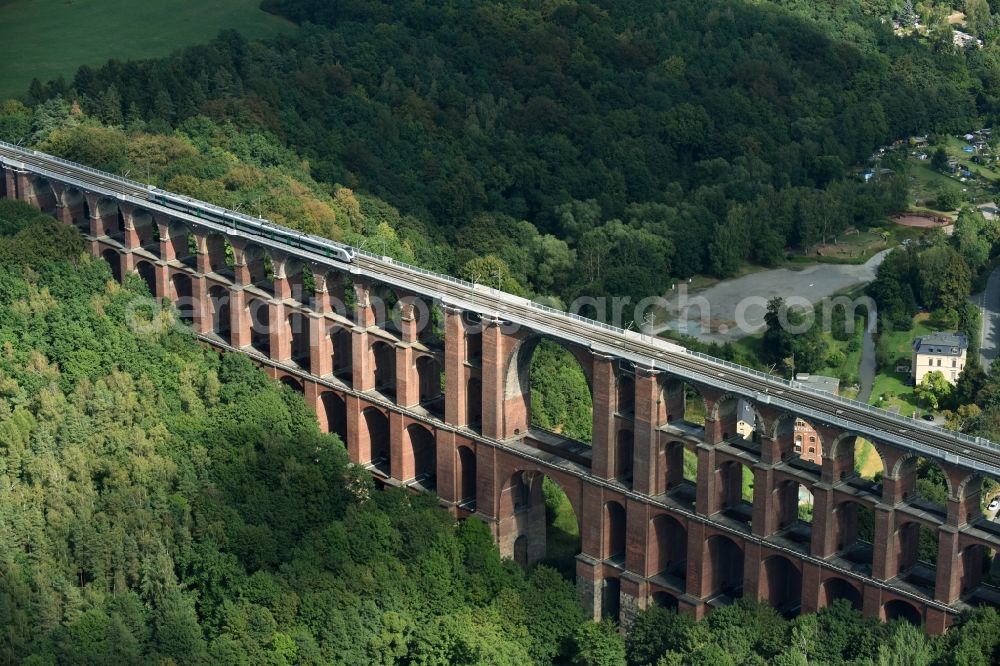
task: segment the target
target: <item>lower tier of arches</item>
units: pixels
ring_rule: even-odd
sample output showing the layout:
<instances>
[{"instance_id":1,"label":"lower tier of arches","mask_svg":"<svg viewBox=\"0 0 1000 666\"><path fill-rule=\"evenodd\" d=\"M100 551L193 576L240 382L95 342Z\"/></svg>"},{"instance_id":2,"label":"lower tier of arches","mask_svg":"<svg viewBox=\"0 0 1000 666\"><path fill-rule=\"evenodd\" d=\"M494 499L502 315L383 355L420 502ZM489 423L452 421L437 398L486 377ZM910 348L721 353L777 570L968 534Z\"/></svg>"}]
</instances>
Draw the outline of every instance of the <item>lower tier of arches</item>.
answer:
<instances>
[{"instance_id":1,"label":"lower tier of arches","mask_svg":"<svg viewBox=\"0 0 1000 666\"><path fill-rule=\"evenodd\" d=\"M595 618L612 617L626 626L638 610L657 604L702 617L714 608L747 596L771 604L788 617L815 611L842 599L865 614L885 620L904 619L925 626L930 633L943 633L966 603L990 603L991 595L963 596L964 601L952 607L894 585L896 580L880 581L845 567L839 560L821 560L785 544L773 546L721 514L708 518L660 505L655 499L637 496L615 485L542 462L531 452L483 440L470 430L452 428L425 416L398 409L371 396L345 391L281 368L265 365L269 374L304 394L308 404L314 407L323 430L340 435L353 461L365 465L381 484L433 490L459 518L475 515L492 526L502 555L529 566L537 562L552 563L552 529L545 502L552 486L564 495L579 535L577 552L569 568L584 603ZM971 578L969 566L955 571L963 583ZM977 553L975 567L982 568L983 555Z\"/></svg>"}]
</instances>

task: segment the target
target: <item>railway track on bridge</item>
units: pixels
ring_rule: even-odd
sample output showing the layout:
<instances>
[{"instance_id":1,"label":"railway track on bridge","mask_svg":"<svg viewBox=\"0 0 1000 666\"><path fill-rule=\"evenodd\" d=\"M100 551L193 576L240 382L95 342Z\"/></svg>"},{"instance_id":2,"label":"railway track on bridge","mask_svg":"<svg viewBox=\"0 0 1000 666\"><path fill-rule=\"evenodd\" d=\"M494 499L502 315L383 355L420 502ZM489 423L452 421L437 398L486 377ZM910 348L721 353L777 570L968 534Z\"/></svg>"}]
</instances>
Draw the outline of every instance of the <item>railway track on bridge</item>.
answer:
<instances>
[{"instance_id":1,"label":"railway track on bridge","mask_svg":"<svg viewBox=\"0 0 1000 666\"><path fill-rule=\"evenodd\" d=\"M1000 444L947 430L840 397L816 392L790 381L690 351L674 343L566 313L481 285L476 285L354 248L354 260L348 264L296 247L294 241L305 234L262 220L258 222L233 211L222 211L234 219L259 223L259 233L233 231L232 227L150 200L151 186L0 141L0 162L14 171L24 171L106 197L127 201L131 205L222 233L247 237L260 245L294 255L315 264L361 275L443 303L480 314L486 319L513 324L583 346L595 352L623 359L643 369L668 372L729 390L755 402L775 405L820 423L827 423L877 441L881 441L1000 478ZM218 218L220 207L193 200L194 206L203 206L206 213Z\"/></svg>"}]
</instances>

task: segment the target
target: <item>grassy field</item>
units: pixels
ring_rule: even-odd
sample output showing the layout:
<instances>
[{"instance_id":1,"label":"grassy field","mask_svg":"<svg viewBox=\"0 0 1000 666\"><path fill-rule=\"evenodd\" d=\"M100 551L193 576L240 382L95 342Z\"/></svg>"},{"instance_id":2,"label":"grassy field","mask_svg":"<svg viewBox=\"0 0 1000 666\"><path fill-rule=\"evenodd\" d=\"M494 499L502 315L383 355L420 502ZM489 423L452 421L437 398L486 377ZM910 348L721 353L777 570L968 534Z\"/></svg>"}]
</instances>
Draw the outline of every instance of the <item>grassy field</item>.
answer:
<instances>
[{"instance_id":1,"label":"grassy field","mask_svg":"<svg viewBox=\"0 0 1000 666\"><path fill-rule=\"evenodd\" d=\"M946 152L952 157L957 158L962 165L967 168L974 174L992 181L1000 180L1000 172L997 171L995 165L976 164L972 160L972 155L964 152L962 148L968 145L964 140L951 136L948 139L944 147Z\"/></svg>"},{"instance_id":2,"label":"grassy field","mask_svg":"<svg viewBox=\"0 0 1000 666\"><path fill-rule=\"evenodd\" d=\"M939 173L930 167L930 160L918 160L911 156L908 160L910 177L911 194L916 203L913 211L926 210L941 215L942 211L936 211L931 208L924 208L937 197L938 192L943 189L955 190L963 199L978 203L991 200L995 184L1000 178L1000 174L995 165L983 165L975 164L971 161L972 155L963 152L962 148L967 142L950 136L943 146L949 156L957 159L962 166L969 169L977 177L962 183L956 176ZM928 149L928 153L932 154L937 146ZM954 218L954 213L943 215Z\"/></svg>"},{"instance_id":3,"label":"grassy field","mask_svg":"<svg viewBox=\"0 0 1000 666\"><path fill-rule=\"evenodd\" d=\"M876 375L872 393L873 397L872 404L888 410L895 411L904 416L911 417L915 411L919 410L913 388L909 383L909 376L902 373L890 372Z\"/></svg>"},{"instance_id":4,"label":"grassy field","mask_svg":"<svg viewBox=\"0 0 1000 666\"><path fill-rule=\"evenodd\" d=\"M871 398L871 403L886 409L896 407L903 416L910 416L919 409L908 372L895 372L895 364L908 365L912 354L912 341L915 337L926 335L937 330L930 325L929 316L925 313L916 315L912 331L896 331L883 335L879 345L885 345L892 358L896 359L892 368L885 368L876 375Z\"/></svg>"},{"instance_id":5,"label":"grassy field","mask_svg":"<svg viewBox=\"0 0 1000 666\"><path fill-rule=\"evenodd\" d=\"M161 56L181 47L208 41L221 30L231 28L238 29L249 38L267 37L294 28L288 21L261 11L258 6L260 0L213 0L207 3L188 0L149 0L143 3L119 0L0 0L0 79L0 99L24 95L33 77L45 81L63 74L69 81L80 65L97 66L112 58L123 60Z\"/></svg>"},{"instance_id":6,"label":"grassy field","mask_svg":"<svg viewBox=\"0 0 1000 666\"><path fill-rule=\"evenodd\" d=\"M864 439L859 439L856 450L856 462L855 466L860 476L866 479L873 479L876 474L884 474L883 464L879 455L871 443Z\"/></svg>"},{"instance_id":7,"label":"grassy field","mask_svg":"<svg viewBox=\"0 0 1000 666\"><path fill-rule=\"evenodd\" d=\"M851 264L863 264L878 252L892 245L890 236L883 238L881 230L867 230L852 234L842 234L832 238L829 243L810 249L807 253L799 254L789 254L787 264L791 267L802 264L810 265L816 263Z\"/></svg>"},{"instance_id":8,"label":"grassy field","mask_svg":"<svg viewBox=\"0 0 1000 666\"><path fill-rule=\"evenodd\" d=\"M968 189L971 185L964 184L956 178L934 171L926 161L911 160L910 167L910 192L917 205L941 215L944 211L939 211L928 205L936 199L940 191L944 189L953 190L963 198L970 198Z\"/></svg>"}]
</instances>

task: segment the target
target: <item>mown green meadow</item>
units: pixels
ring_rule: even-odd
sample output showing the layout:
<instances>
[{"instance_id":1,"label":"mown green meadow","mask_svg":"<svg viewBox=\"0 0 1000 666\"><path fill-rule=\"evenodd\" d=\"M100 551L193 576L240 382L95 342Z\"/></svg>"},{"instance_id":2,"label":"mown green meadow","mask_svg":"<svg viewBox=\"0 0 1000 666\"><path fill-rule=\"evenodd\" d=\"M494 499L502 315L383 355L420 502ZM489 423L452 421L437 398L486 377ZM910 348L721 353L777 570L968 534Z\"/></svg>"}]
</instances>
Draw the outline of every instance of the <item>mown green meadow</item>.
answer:
<instances>
[{"instance_id":1,"label":"mown green meadow","mask_svg":"<svg viewBox=\"0 0 1000 666\"><path fill-rule=\"evenodd\" d=\"M258 5L260 0L147 0L143 3L124 0L0 0L0 99L25 95L33 77L44 81L64 75L69 81L80 65L99 66L112 57L121 60L159 57L185 46L207 41L224 29L236 29L249 38L265 37L294 28L288 20L263 12Z\"/></svg>"}]
</instances>

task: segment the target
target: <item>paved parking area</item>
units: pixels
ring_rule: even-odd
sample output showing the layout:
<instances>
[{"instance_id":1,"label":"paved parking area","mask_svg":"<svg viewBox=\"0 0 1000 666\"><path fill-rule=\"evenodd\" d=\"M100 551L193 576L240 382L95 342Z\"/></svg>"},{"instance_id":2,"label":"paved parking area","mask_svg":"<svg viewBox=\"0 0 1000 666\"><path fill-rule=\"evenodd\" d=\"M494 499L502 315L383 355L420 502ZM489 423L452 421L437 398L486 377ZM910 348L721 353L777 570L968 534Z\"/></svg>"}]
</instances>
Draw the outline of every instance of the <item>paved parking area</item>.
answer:
<instances>
[{"instance_id":1,"label":"paved parking area","mask_svg":"<svg viewBox=\"0 0 1000 666\"><path fill-rule=\"evenodd\" d=\"M766 301L776 296L803 298L814 305L824 298L860 284L866 284L874 279L876 270L889 250L877 254L864 264L856 265L818 264L800 270L782 269L767 270L720 282L699 292L683 295L683 284L668 296L667 324L657 327L661 330L668 327L697 337L705 341L726 342L763 329ZM682 317L680 310L688 304L686 317Z\"/></svg>"}]
</instances>

